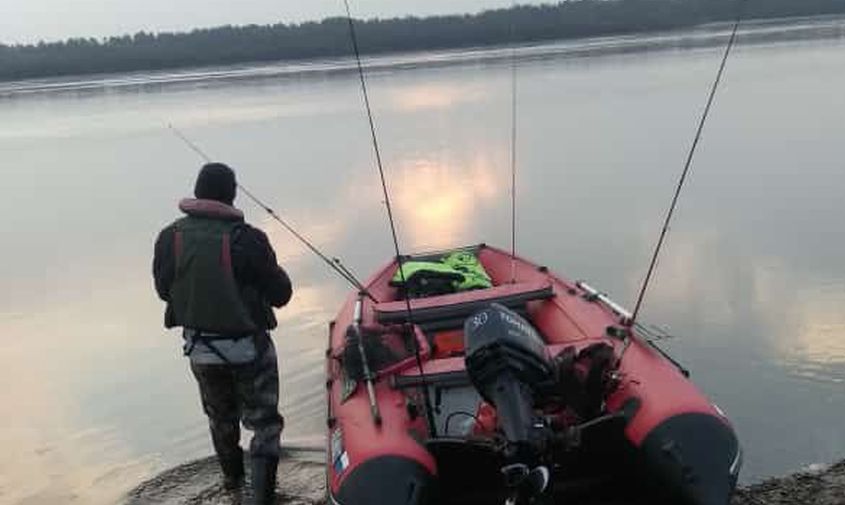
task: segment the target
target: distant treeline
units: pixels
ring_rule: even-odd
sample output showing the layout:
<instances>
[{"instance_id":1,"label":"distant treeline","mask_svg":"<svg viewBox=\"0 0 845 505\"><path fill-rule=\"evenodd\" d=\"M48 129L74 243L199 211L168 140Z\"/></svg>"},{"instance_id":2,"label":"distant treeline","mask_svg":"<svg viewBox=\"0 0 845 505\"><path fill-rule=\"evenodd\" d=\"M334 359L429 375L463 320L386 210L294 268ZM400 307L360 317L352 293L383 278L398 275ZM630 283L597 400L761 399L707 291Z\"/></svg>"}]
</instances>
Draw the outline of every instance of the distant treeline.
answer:
<instances>
[{"instance_id":1,"label":"distant treeline","mask_svg":"<svg viewBox=\"0 0 845 505\"><path fill-rule=\"evenodd\" d=\"M322 21L293 24L230 26L196 30L186 33L141 33L103 39L81 38L31 45L0 45L0 81L53 76L150 70L241 63L343 56L351 54L347 22L342 18L330 18ZM736 15L738 0L569 0L554 5L528 6L486 11L480 14L429 17L425 18L411 17L360 21L358 25L361 49L365 54L503 44L511 41L526 42L682 28L710 22L730 20ZM747 18L770 18L845 13L845 0L745 0Z\"/></svg>"}]
</instances>

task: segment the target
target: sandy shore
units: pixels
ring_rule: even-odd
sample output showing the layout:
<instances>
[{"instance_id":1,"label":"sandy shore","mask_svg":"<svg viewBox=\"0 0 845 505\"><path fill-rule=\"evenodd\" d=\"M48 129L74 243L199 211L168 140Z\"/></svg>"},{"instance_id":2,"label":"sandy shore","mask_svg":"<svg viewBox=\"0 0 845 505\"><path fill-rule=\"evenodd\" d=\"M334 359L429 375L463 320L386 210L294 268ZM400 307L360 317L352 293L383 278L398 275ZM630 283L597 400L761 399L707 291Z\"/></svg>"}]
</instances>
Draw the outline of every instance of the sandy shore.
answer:
<instances>
[{"instance_id":1,"label":"sandy shore","mask_svg":"<svg viewBox=\"0 0 845 505\"><path fill-rule=\"evenodd\" d=\"M827 468L816 471L803 472L780 478L774 478L738 491L733 501L733 505L845 505L845 460Z\"/></svg>"},{"instance_id":2,"label":"sandy shore","mask_svg":"<svg viewBox=\"0 0 845 505\"><path fill-rule=\"evenodd\" d=\"M242 499L224 491L220 485L219 469L213 457L181 466L163 473L138 487L127 496L126 505L156 504L163 505L237 505L249 503L248 499ZM845 505L845 460L829 467L772 479L738 490L731 505ZM283 460L280 466L279 503L293 505L325 505L325 482L324 467L318 458Z\"/></svg>"}]
</instances>

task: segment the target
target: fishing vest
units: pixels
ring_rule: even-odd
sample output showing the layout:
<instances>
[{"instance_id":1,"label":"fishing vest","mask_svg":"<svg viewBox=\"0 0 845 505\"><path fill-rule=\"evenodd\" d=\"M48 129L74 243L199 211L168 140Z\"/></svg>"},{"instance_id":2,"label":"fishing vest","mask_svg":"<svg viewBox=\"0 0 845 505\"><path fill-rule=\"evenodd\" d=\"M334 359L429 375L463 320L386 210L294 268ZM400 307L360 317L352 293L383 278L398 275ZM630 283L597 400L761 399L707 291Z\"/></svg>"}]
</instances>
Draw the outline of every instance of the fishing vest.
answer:
<instances>
[{"instance_id":1,"label":"fishing vest","mask_svg":"<svg viewBox=\"0 0 845 505\"><path fill-rule=\"evenodd\" d=\"M232 265L231 242L232 233L242 222L189 216L177 221L174 226L174 245L175 275L170 291L170 302L175 325L193 329L229 335L253 333L258 329L244 301L244 296L235 279Z\"/></svg>"}]
</instances>

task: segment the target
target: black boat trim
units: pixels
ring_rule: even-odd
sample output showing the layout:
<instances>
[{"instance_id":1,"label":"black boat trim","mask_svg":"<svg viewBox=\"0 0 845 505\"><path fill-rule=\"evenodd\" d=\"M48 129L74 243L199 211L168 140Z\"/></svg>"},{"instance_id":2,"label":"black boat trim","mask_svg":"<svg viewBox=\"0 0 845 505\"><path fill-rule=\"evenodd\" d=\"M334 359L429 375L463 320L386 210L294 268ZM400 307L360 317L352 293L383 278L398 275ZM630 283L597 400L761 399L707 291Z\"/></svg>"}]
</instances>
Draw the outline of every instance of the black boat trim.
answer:
<instances>
[{"instance_id":1,"label":"black boat trim","mask_svg":"<svg viewBox=\"0 0 845 505\"><path fill-rule=\"evenodd\" d=\"M471 385L468 373L464 369L455 371L426 375L425 381L418 375L396 375L391 378L391 384L394 389L409 389L422 387L423 385L434 386L441 388L454 388L463 387Z\"/></svg>"},{"instance_id":2,"label":"black boat trim","mask_svg":"<svg viewBox=\"0 0 845 505\"><path fill-rule=\"evenodd\" d=\"M352 505L369 505L379 503L388 503L392 505L425 505L434 491L436 476L419 462L408 457L397 455L384 455L367 460L354 469L344 479L336 495L329 494L334 503Z\"/></svg>"},{"instance_id":3,"label":"black boat trim","mask_svg":"<svg viewBox=\"0 0 845 505\"><path fill-rule=\"evenodd\" d=\"M706 413L687 413L671 417L663 421L648 434L640 446L640 452L646 469L652 477L652 483L657 485L660 494L668 500L703 505L720 505L727 503L735 487L741 463L741 450L734 431L725 421L714 415Z\"/></svg>"},{"instance_id":4,"label":"black boat trim","mask_svg":"<svg viewBox=\"0 0 845 505\"><path fill-rule=\"evenodd\" d=\"M495 297L424 308L413 308L413 319L414 323L426 329L432 329L432 323L442 323L448 321L460 320L460 322L479 310L487 307L492 303L498 303L512 309L520 307L531 301L545 300L554 297L554 287L550 284L539 289ZM401 324L407 322L407 311L380 311L376 306L376 318L378 323L386 325L391 324Z\"/></svg>"}]
</instances>

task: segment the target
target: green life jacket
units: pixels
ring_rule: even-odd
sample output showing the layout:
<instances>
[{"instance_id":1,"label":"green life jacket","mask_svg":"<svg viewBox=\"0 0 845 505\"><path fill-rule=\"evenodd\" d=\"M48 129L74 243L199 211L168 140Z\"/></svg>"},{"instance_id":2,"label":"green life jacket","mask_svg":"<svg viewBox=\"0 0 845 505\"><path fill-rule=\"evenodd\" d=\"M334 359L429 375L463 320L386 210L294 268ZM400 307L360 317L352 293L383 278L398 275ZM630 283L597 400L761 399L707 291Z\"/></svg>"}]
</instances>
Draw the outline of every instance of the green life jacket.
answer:
<instances>
[{"instance_id":1,"label":"green life jacket","mask_svg":"<svg viewBox=\"0 0 845 505\"><path fill-rule=\"evenodd\" d=\"M234 276L231 255L231 237L234 230L242 221L224 220L189 216L176 221L174 235L175 275L170 292L170 300L175 325L198 330L229 335L249 334L258 330L251 316Z\"/></svg>"},{"instance_id":2,"label":"green life jacket","mask_svg":"<svg viewBox=\"0 0 845 505\"><path fill-rule=\"evenodd\" d=\"M410 282L414 277L421 276L425 276L433 278L443 278L453 281L456 285L463 281L464 274L456 270L449 266L439 262L417 261L407 261L402 264L402 269L406 281ZM398 268L391 282L394 286L402 283L402 275Z\"/></svg>"},{"instance_id":3,"label":"green life jacket","mask_svg":"<svg viewBox=\"0 0 845 505\"><path fill-rule=\"evenodd\" d=\"M468 252L457 252L445 256L440 262L428 261L412 261L404 262L402 270L409 285L413 286L418 278L435 279L449 281L452 292L458 292L492 287L492 281L483 266L473 254ZM402 275L398 270L392 279L391 284L397 286L402 284Z\"/></svg>"},{"instance_id":4,"label":"green life jacket","mask_svg":"<svg viewBox=\"0 0 845 505\"><path fill-rule=\"evenodd\" d=\"M458 251L450 254L441 259L442 263L459 272L464 275L464 280L456 286L459 291L463 291L489 288L493 286L492 281L481 263L475 255L466 251Z\"/></svg>"}]
</instances>

